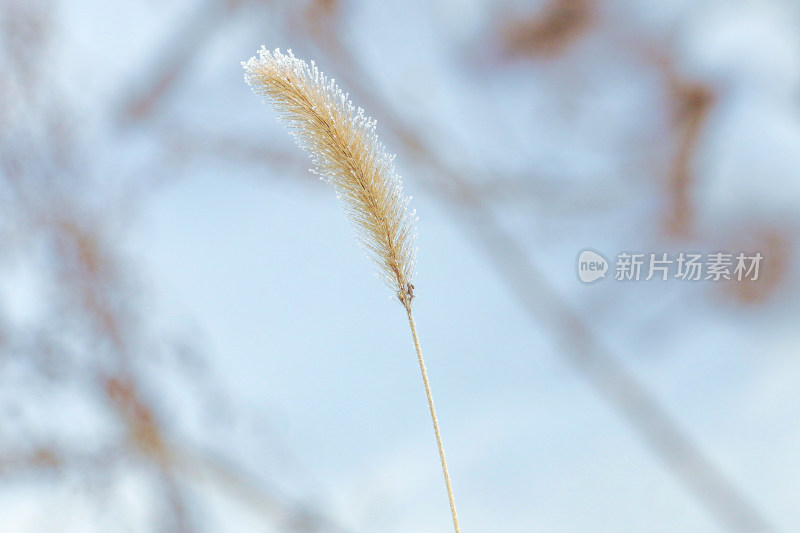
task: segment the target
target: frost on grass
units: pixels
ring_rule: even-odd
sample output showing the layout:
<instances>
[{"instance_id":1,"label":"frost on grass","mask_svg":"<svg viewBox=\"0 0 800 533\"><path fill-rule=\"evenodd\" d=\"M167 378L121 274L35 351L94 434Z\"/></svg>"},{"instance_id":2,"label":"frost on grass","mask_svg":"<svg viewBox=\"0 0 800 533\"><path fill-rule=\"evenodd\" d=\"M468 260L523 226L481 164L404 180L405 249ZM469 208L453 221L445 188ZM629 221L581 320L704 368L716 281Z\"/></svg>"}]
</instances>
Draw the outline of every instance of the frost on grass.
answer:
<instances>
[{"instance_id":1,"label":"frost on grass","mask_svg":"<svg viewBox=\"0 0 800 533\"><path fill-rule=\"evenodd\" d=\"M309 64L295 57L290 50L285 54L278 49L271 52L262 47L256 56L243 63L245 79L256 93L268 99L288 128L299 146L308 153L315 167L312 171L333 186L354 228L358 240L378 269L378 275L396 294L401 303L409 307L413 296L412 280L415 273L416 253L415 211L407 209L411 198L403 194L401 178L394 171L394 155L387 154L376 133L376 121L365 115L364 110L353 105L346 94L317 68L313 61Z\"/></svg>"}]
</instances>

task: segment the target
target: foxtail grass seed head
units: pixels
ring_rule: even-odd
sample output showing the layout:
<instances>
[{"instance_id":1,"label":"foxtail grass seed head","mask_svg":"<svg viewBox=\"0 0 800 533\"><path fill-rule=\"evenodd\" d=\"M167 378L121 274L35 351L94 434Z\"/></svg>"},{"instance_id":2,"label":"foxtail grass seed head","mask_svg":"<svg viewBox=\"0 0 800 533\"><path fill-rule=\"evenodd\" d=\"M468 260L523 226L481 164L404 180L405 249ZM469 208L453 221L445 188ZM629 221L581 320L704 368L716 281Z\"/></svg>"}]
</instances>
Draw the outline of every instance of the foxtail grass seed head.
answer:
<instances>
[{"instance_id":1,"label":"foxtail grass seed head","mask_svg":"<svg viewBox=\"0 0 800 533\"><path fill-rule=\"evenodd\" d=\"M301 148L308 153L315 167L311 170L333 186L355 230L356 237L378 269L378 276L396 293L398 300L408 309L414 296L412 283L415 272L416 254L415 211L407 209L411 198L403 194L401 178L394 170L394 155L387 154L375 131L376 121L365 115L362 108L356 108L334 81L320 72L313 61L309 64L295 57L290 50L284 54L278 49L271 52L262 47L256 56L243 63L245 79L255 93L267 98L285 123Z\"/></svg>"}]
</instances>

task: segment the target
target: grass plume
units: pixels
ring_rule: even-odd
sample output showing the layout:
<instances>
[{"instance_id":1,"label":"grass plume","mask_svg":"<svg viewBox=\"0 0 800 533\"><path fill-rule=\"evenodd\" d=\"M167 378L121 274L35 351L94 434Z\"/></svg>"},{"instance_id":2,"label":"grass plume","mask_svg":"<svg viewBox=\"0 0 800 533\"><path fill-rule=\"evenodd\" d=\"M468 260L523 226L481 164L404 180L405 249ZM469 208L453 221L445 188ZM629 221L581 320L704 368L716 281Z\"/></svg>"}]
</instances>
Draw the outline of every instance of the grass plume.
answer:
<instances>
[{"instance_id":1,"label":"grass plume","mask_svg":"<svg viewBox=\"0 0 800 533\"><path fill-rule=\"evenodd\" d=\"M246 70L246 80L256 93L268 98L290 129L300 147L309 154L315 166L314 172L333 186L354 228L358 240L378 269L379 277L394 291L401 303L410 305L413 295L412 279L415 271L415 212L407 210L410 197L403 196L401 178L394 172L394 156L386 153L375 132L376 122L365 115L363 109L355 107L344 93L314 65L294 57L292 53L270 52L262 48L257 56L243 64Z\"/></svg>"},{"instance_id":2,"label":"grass plume","mask_svg":"<svg viewBox=\"0 0 800 533\"><path fill-rule=\"evenodd\" d=\"M315 166L314 172L333 186L355 230L357 238L378 269L379 276L393 291L406 310L427 398L446 486L455 532L460 533L455 504L432 394L412 312L414 293L413 278L416 264L415 231L416 214L408 209L410 198L403 195L401 179L394 171L394 156L387 153L375 134L376 122L365 115L363 109L355 107L334 81L320 72L313 62L309 65L291 53L271 52L262 47L258 55L243 63L246 81L256 93L267 98L287 125L301 148L308 152Z\"/></svg>"}]
</instances>

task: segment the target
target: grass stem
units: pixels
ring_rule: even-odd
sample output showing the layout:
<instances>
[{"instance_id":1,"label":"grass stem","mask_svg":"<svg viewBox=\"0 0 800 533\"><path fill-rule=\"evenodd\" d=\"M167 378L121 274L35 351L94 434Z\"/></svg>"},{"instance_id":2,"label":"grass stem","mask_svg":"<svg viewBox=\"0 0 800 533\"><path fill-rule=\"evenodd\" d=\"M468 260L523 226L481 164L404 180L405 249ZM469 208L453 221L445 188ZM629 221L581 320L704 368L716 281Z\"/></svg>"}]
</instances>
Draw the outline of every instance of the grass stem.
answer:
<instances>
[{"instance_id":1,"label":"grass stem","mask_svg":"<svg viewBox=\"0 0 800 533\"><path fill-rule=\"evenodd\" d=\"M414 342L428 403L438 449L443 472L452 516L455 533L460 533L456 508L441 436L432 394L414 320L410 303L405 306L407 313L410 327Z\"/></svg>"}]
</instances>

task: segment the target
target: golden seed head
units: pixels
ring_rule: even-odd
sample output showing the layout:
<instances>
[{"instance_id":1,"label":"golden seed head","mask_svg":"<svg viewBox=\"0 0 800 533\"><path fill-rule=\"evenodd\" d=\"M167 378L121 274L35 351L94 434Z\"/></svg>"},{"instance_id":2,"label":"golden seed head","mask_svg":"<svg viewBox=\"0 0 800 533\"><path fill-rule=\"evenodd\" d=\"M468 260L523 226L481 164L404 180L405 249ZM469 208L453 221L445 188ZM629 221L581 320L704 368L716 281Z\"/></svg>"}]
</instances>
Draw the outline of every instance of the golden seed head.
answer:
<instances>
[{"instance_id":1,"label":"golden seed head","mask_svg":"<svg viewBox=\"0 0 800 533\"><path fill-rule=\"evenodd\" d=\"M312 61L310 65L296 57L289 51L285 54L278 49L271 52L262 47L257 56L242 64L245 69L245 79L257 94L266 97L285 122L301 148L309 153L315 167L314 172L333 186L355 230L356 237L378 269L379 276L396 294L402 305L409 307L414 296L412 280L415 272L416 256L415 212L407 210L411 198L403 195L401 178L394 171L394 155L387 154L375 131L376 121L366 116L362 108L356 108L333 80L321 73Z\"/></svg>"}]
</instances>

